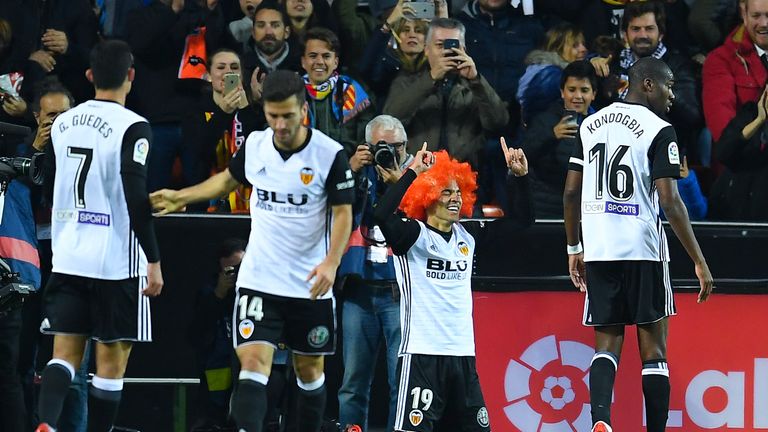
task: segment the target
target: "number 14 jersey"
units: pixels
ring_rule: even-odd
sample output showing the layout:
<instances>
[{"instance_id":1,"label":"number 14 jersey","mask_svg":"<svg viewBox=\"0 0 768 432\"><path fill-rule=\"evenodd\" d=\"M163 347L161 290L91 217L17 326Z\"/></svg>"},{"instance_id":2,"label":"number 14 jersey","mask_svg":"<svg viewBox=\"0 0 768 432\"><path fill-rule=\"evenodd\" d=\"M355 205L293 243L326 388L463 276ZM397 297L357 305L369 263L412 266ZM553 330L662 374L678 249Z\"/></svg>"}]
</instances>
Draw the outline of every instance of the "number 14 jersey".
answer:
<instances>
[{"instance_id":1,"label":"number 14 jersey","mask_svg":"<svg viewBox=\"0 0 768 432\"><path fill-rule=\"evenodd\" d=\"M669 261L668 246L659 214L659 200L654 180L667 177L679 178L681 158L674 129L645 106L623 102L616 102L586 118L580 127L576 145L569 164L571 170L582 171L581 216L585 261L647 260L656 261Z\"/></svg>"}]
</instances>

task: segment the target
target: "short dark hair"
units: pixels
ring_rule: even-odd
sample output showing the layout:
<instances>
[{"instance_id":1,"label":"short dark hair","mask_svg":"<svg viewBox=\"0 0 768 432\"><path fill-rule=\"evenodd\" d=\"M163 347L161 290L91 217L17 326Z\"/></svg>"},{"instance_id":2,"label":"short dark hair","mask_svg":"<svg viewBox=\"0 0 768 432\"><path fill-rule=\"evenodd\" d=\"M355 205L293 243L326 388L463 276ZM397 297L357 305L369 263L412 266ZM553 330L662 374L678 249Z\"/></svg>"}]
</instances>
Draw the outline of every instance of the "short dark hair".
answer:
<instances>
[{"instance_id":1,"label":"short dark hair","mask_svg":"<svg viewBox=\"0 0 768 432\"><path fill-rule=\"evenodd\" d=\"M645 79L650 79L657 83L662 83L667 80L668 77L671 70L667 64L661 60L651 57L645 57L640 59L631 66L628 71L630 89L636 88L640 88Z\"/></svg>"},{"instance_id":2,"label":"short dark hair","mask_svg":"<svg viewBox=\"0 0 768 432\"><path fill-rule=\"evenodd\" d=\"M598 81L594 68L590 62L586 60L581 61L575 61L567 65L563 70L560 82L560 88L564 89L567 79L571 77L579 79L588 79L592 87L593 91L597 91Z\"/></svg>"},{"instance_id":3,"label":"short dark hair","mask_svg":"<svg viewBox=\"0 0 768 432\"><path fill-rule=\"evenodd\" d=\"M280 102L288 99L292 96L296 96L298 102L302 104L306 101L304 80L294 71L288 70L277 70L268 74L263 84L263 90L262 97L265 102Z\"/></svg>"},{"instance_id":4,"label":"short dark hair","mask_svg":"<svg viewBox=\"0 0 768 432\"><path fill-rule=\"evenodd\" d=\"M110 90L117 89L122 86L133 63L133 58L129 45L123 41L114 39L98 43L92 50L90 54L90 66L93 76L93 84L97 89Z\"/></svg>"},{"instance_id":5,"label":"short dark hair","mask_svg":"<svg viewBox=\"0 0 768 432\"><path fill-rule=\"evenodd\" d=\"M627 4L625 8L622 23L622 28L625 33L628 29L630 21L648 13L653 13L655 18L656 23L659 30L660 34L666 34L666 14L664 5L661 2L653 0L647 1L635 1Z\"/></svg>"},{"instance_id":6,"label":"short dark hair","mask_svg":"<svg viewBox=\"0 0 768 432\"><path fill-rule=\"evenodd\" d=\"M307 30L302 40L302 55L306 49L307 40L319 40L328 44L331 51L338 55L340 51L340 41L336 34L327 28L319 27L314 27Z\"/></svg>"},{"instance_id":7,"label":"short dark hair","mask_svg":"<svg viewBox=\"0 0 768 432\"><path fill-rule=\"evenodd\" d=\"M60 82L56 76L49 76L35 84L32 101L30 107L31 111L36 114L41 112L40 102L44 96L52 94L63 94L68 98L71 108L76 103L70 91Z\"/></svg>"},{"instance_id":8,"label":"short dark hair","mask_svg":"<svg viewBox=\"0 0 768 432\"><path fill-rule=\"evenodd\" d=\"M247 241L243 239L234 237L226 239L219 244L217 251L217 258L219 259L228 257L237 252L245 251L247 245Z\"/></svg>"},{"instance_id":9,"label":"short dark hair","mask_svg":"<svg viewBox=\"0 0 768 432\"><path fill-rule=\"evenodd\" d=\"M276 11L281 14L281 18L283 23L285 27L290 27L290 17L288 17L287 12L283 4L273 0L264 0L255 8L254 13L254 26L256 22L255 17L261 10L272 10Z\"/></svg>"}]
</instances>

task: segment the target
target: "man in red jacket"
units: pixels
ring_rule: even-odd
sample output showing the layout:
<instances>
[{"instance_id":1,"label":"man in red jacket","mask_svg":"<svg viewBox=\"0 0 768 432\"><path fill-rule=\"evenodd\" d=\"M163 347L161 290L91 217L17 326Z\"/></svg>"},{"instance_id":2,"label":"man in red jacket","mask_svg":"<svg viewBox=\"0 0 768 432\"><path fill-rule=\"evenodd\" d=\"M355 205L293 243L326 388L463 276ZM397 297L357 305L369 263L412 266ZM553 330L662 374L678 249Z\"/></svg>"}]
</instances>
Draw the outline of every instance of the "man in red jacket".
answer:
<instances>
[{"instance_id":1,"label":"man in red jacket","mask_svg":"<svg viewBox=\"0 0 768 432\"><path fill-rule=\"evenodd\" d=\"M703 103L705 119L714 141L718 141L727 124L736 114L737 110L745 103L757 101L762 93L768 77L766 70L767 58L761 59L768 47L768 0L746 0L743 7L743 23L730 34L723 44L709 54L703 68Z\"/></svg>"}]
</instances>

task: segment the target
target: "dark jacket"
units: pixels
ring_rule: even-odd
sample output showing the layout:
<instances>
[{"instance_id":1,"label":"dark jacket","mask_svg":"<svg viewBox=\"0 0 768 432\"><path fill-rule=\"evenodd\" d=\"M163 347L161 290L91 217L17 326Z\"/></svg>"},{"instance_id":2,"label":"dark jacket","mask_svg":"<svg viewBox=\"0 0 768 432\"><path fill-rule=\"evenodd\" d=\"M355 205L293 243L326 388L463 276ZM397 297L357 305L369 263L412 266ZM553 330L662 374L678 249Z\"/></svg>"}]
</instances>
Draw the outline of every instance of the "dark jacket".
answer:
<instances>
[{"instance_id":1,"label":"dark jacket","mask_svg":"<svg viewBox=\"0 0 768 432\"><path fill-rule=\"evenodd\" d=\"M380 104L384 104L392 82L402 67L401 61L388 45L391 37L391 33L377 29L372 32L362 56L359 60L357 67L359 74L366 77L366 81L376 96L377 100Z\"/></svg>"},{"instance_id":2,"label":"dark jacket","mask_svg":"<svg viewBox=\"0 0 768 432\"><path fill-rule=\"evenodd\" d=\"M432 151L444 148L456 159L469 162L477 167L478 153L482 147L487 133L497 133L505 127L509 119L505 104L481 74L473 81L459 78L446 96L442 83L433 81L428 66L414 74L401 72L393 82L389 96L383 112L399 119L405 127L408 137L408 154L415 154L421 147L424 142L428 142L428 149Z\"/></svg>"},{"instance_id":3,"label":"dark jacket","mask_svg":"<svg viewBox=\"0 0 768 432\"><path fill-rule=\"evenodd\" d=\"M221 10L217 8L210 12L202 9L189 2L189 7L177 14L168 6L160 1L155 1L148 6L131 11L128 20L128 33L126 39L132 49L135 63L136 75L128 101L128 107L147 118L152 123L179 122L188 106L193 105L199 90L203 85L203 80L191 79L181 80L177 78L186 38L195 28L204 25L206 29L205 42L209 53L220 47L231 44Z\"/></svg>"},{"instance_id":4,"label":"dark jacket","mask_svg":"<svg viewBox=\"0 0 768 432\"><path fill-rule=\"evenodd\" d=\"M529 123L521 145L528 159L530 165L534 207L537 217L562 219L563 215L563 194L568 167L568 163L576 143L576 138L568 138L559 140L555 137L553 129L565 114L564 103L560 100L551 104L548 109L533 117Z\"/></svg>"},{"instance_id":5,"label":"dark jacket","mask_svg":"<svg viewBox=\"0 0 768 432\"><path fill-rule=\"evenodd\" d=\"M540 50L534 50L526 56L527 67L524 75L521 77L517 93L517 100L521 108L523 124L527 124L536 115L547 110L552 103L560 101L561 97L560 83L563 69L569 64L557 53Z\"/></svg>"},{"instance_id":6,"label":"dark jacket","mask_svg":"<svg viewBox=\"0 0 768 432\"><path fill-rule=\"evenodd\" d=\"M260 73L269 72L264 63L256 52L255 41L251 37L246 44L246 48L242 56L241 60L243 71L243 79L244 87L248 88L253 73L258 66ZM285 41L288 48L288 54L277 67L277 69L285 69L294 71L300 74L304 73L301 64L301 46L291 45L289 41Z\"/></svg>"},{"instance_id":7,"label":"dark jacket","mask_svg":"<svg viewBox=\"0 0 768 432\"><path fill-rule=\"evenodd\" d=\"M728 123L715 147L717 159L728 168L718 178L710 190L709 216L714 219L737 220L768 221L768 148L766 150L765 127L749 140L745 140L742 134L742 129L757 117L757 103L749 102L740 108L733 119Z\"/></svg>"},{"instance_id":8,"label":"dark jacket","mask_svg":"<svg viewBox=\"0 0 768 432\"><path fill-rule=\"evenodd\" d=\"M68 48L66 53L55 56L56 64L51 74L55 74L73 95L77 103L83 102L92 98L94 94L92 85L85 77L85 72L89 65L90 52L97 42L97 20L88 0L48 0L44 2L28 2L32 3L43 3L39 12L39 32L36 36L37 42L48 28L65 32L68 40ZM34 47L33 51L43 47L39 45Z\"/></svg>"},{"instance_id":9,"label":"dark jacket","mask_svg":"<svg viewBox=\"0 0 768 432\"><path fill-rule=\"evenodd\" d=\"M475 62L478 70L504 102L514 102L519 81L526 69L524 61L527 54L537 47L544 34L543 27L537 16L523 16L521 10L508 7L491 15L480 12L477 0L473 0L464 7L457 18L466 26L466 44L468 53Z\"/></svg>"}]
</instances>

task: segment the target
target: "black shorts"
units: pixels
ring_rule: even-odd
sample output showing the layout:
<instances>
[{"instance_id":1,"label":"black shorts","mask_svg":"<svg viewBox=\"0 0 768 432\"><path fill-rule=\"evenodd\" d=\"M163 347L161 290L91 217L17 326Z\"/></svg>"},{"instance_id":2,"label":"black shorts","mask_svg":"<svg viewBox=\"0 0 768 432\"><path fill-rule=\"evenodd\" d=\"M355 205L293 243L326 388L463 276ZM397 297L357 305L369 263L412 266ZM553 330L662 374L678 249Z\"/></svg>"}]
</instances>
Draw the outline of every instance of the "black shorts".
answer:
<instances>
[{"instance_id":1,"label":"black shorts","mask_svg":"<svg viewBox=\"0 0 768 432\"><path fill-rule=\"evenodd\" d=\"M146 342L151 341L151 322L149 298L140 292L147 286L147 277L142 277L119 280L106 280L56 273L52 273L43 293L43 306L44 318L40 328L41 332L48 334L62 334L85 335L101 342L129 341Z\"/></svg>"},{"instance_id":2,"label":"black shorts","mask_svg":"<svg viewBox=\"0 0 768 432\"><path fill-rule=\"evenodd\" d=\"M314 300L273 295L245 288L238 288L233 318L233 340L235 348L245 345L259 343L272 345L277 348L278 343L284 343L297 354L316 355L331 355L335 353L336 337L335 298Z\"/></svg>"},{"instance_id":3,"label":"black shorts","mask_svg":"<svg viewBox=\"0 0 768 432\"><path fill-rule=\"evenodd\" d=\"M481 390L474 357L444 356L416 354L404 354L399 358L398 367L400 378L394 431L425 432L433 430L437 423L450 424L450 431L490 431L489 418Z\"/></svg>"},{"instance_id":4,"label":"black shorts","mask_svg":"<svg viewBox=\"0 0 768 432\"><path fill-rule=\"evenodd\" d=\"M603 262L586 262L586 274L587 296L585 302L583 322L588 326L623 325L652 323L677 313L676 312L667 262L649 261L603 261Z\"/></svg>"}]
</instances>

